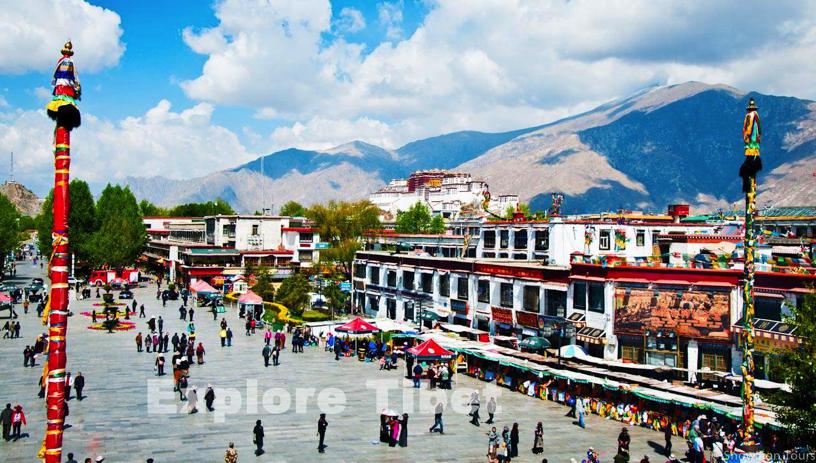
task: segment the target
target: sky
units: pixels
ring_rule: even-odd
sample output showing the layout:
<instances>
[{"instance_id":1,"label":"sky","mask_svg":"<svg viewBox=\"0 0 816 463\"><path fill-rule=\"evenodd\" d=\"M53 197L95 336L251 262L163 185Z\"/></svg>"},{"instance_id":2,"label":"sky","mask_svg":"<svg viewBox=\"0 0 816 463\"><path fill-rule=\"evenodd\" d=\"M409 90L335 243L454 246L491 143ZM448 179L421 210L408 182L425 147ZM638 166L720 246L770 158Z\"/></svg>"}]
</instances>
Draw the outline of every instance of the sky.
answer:
<instances>
[{"instance_id":1,"label":"sky","mask_svg":"<svg viewBox=\"0 0 816 463\"><path fill-rule=\"evenodd\" d=\"M73 40L76 66L82 83L82 126L73 132L72 175L89 181L95 189L128 176L190 178L239 165L260 155L291 147L322 150L357 139L392 149L411 141L458 130L505 131L538 125L578 113L646 87L696 80L766 93L816 99L816 2L789 0L766 2L627 0L594 1L572 0L289 0L141 0L0 0L0 179L9 177L5 153L15 152L15 178L43 196L52 183L51 123L43 111L51 93L50 80L63 42Z\"/></svg>"}]
</instances>

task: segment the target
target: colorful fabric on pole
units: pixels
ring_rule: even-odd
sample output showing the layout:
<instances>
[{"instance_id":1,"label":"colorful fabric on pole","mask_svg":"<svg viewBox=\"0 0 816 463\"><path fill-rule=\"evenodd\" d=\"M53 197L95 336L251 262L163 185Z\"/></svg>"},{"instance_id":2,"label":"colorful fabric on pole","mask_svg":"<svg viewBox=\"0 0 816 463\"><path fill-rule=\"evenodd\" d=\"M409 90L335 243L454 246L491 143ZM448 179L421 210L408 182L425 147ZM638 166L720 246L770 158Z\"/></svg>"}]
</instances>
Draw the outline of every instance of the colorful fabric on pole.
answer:
<instances>
[{"instance_id":1,"label":"colorful fabric on pole","mask_svg":"<svg viewBox=\"0 0 816 463\"><path fill-rule=\"evenodd\" d=\"M751 187L750 184L751 179L756 177L757 173L762 170L762 164L760 154L761 126L756 104L752 97L746 109L747 113L744 120L743 129L744 153L745 157L744 161L739 170L739 176L743 179L742 188L743 192L748 193Z\"/></svg>"},{"instance_id":2,"label":"colorful fabric on pole","mask_svg":"<svg viewBox=\"0 0 816 463\"><path fill-rule=\"evenodd\" d=\"M76 103L81 97L81 88L72 58L73 53L72 45L69 41L62 49L62 56L58 62L52 79L53 97L46 107L49 117L56 122L58 126L62 127L69 131L81 125L81 116Z\"/></svg>"}]
</instances>

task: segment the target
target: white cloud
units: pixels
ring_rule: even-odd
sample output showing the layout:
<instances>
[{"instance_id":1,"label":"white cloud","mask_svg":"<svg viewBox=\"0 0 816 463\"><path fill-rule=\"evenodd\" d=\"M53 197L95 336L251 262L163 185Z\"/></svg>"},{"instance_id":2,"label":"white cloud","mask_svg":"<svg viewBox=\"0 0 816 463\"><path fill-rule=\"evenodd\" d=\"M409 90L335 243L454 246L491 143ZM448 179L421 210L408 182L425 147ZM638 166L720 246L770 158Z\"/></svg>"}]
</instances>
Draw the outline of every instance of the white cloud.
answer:
<instances>
[{"instance_id":1,"label":"white cloud","mask_svg":"<svg viewBox=\"0 0 816 463\"><path fill-rule=\"evenodd\" d=\"M355 33L365 28L366 24L364 16L360 10L350 7L345 7L340 10L339 17L335 23L337 28L342 32Z\"/></svg>"},{"instance_id":2,"label":"white cloud","mask_svg":"<svg viewBox=\"0 0 816 463\"><path fill-rule=\"evenodd\" d=\"M209 56L199 77L181 84L188 96L200 101L253 108L257 118L284 121L285 125L273 134L273 144L288 142L305 146L332 144L344 131L322 132L331 128L322 120L359 133L349 133L347 138L398 145L417 138L462 129L500 131L541 124L649 86L695 80L728 84L745 89L816 98L811 81L816 67L816 10L813 3L791 0L754 5L750 10L736 4L698 0L680 3L648 0L618 1L601 8L591 1L473 0L438 0L412 34L404 38L402 2L378 4L378 21L386 30L386 40L364 54L364 47L339 36L326 43L325 36L332 31L331 9L327 0L284 3L225 0L216 4L217 27L196 33L186 31L185 38L192 49Z\"/></svg>"},{"instance_id":3,"label":"white cloud","mask_svg":"<svg viewBox=\"0 0 816 463\"><path fill-rule=\"evenodd\" d=\"M112 11L91 4L83 0L27 0L3 2L0 12L0 54L3 58L0 62L0 73L18 73L49 70L59 57L59 53L64 43L69 39L73 42L77 62L81 64L78 71L95 71L116 65L125 50L125 46L120 40L122 33L119 15Z\"/></svg>"},{"instance_id":4,"label":"white cloud","mask_svg":"<svg viewBox=\"0 0 816 463\"><path fill-rule=\"evenodd\" d=\"M384 2L377 5L379 22L386 28L386 38L390 40L395 40L402 37L403 8L403 4L402 0L399 0L395 2Z\"/></svg>"},{"instance_id":5,"label":"white cloud","mask_svg":"<svg viewBox=\"0 0 816 463\"><path fill-rule=\"evenodd\" d=\"M352 140L360 139L376 145L388 147L394 146L395 142L392 131L388 125L380 121L362 117L353 121L346 120L328 119L320 117L315 117L304 123L297 122L289 127L277 127L270 136L270 144L265 150L274 151L295 146L302 149L322 150L334 147Z\"/></svg>"},{"instance_id":6,"label":"white cloud","mask_svg":"<svg viewBox=\"0 0 816 463\"><path fill-rule=\"evenodd\" d=\"M249 152L234 133L211 122L213 107L207 103L201 103L178 112L173 112L169 101L163 100L144 114L113 122L84 113L82 126L72 132L72 163L71 176L82 178L97 185L109 182L121 182L125 176L150 176L159 175L171 178L191 178L238 165L255 157L257 153ZM51 186L53 165L52 145L53 122L45 114L44 110L17 110L0 112L0 145L14 151L18 178L26 178L26 184L39 193L46 193Z\"/></svg>"}]
</instances>

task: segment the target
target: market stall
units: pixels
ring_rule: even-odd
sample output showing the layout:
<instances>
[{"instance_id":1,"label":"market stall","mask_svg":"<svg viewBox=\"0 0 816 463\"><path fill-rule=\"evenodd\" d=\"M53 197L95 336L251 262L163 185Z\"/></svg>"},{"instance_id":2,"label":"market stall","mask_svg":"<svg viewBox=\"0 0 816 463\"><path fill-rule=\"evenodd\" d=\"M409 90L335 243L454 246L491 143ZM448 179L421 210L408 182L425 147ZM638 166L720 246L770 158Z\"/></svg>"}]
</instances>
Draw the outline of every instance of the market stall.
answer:
<instances>
[{"instance_id":1,"label":"market stall","mask_svg":"<svg viewBox=\"0 0 816 463\"><path fill-rule=\"evenodd\" d=\"M249 290L238 299L239 318L244 318L246 313L250 313L254 316L263 313L263 299L252 291Z\"/></svg>"}]
</instances>

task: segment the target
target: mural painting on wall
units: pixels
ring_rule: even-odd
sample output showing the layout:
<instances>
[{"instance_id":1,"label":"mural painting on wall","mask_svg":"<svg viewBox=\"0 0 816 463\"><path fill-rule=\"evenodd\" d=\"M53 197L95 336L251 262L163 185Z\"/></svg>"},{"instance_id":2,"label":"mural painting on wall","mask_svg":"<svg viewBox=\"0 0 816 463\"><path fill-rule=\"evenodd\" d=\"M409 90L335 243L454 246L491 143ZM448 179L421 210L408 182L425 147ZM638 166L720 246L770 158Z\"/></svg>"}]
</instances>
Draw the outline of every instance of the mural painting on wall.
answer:
<instances>
[{"instance_id":1,"label":"mural painting on wall","mask_svg":"<svg viewBox=\"0 0 816 463\"><path fill-rule=\"evenodd\" d=\"M727 341L731 337L730 324L730 295L726 292L685 291L676 289L651 289L618 287L615 292L615 332L619 334L642 335L648 330L662 330L674 332L679 336L690 338L704 338Z\"/></svg>"}]
</instances>

